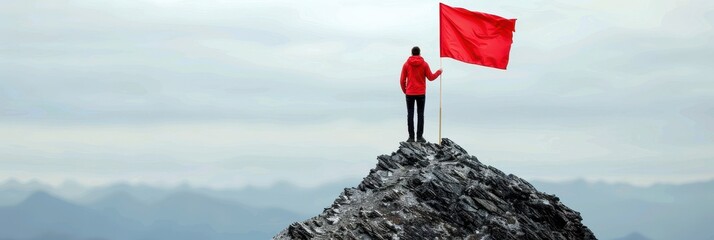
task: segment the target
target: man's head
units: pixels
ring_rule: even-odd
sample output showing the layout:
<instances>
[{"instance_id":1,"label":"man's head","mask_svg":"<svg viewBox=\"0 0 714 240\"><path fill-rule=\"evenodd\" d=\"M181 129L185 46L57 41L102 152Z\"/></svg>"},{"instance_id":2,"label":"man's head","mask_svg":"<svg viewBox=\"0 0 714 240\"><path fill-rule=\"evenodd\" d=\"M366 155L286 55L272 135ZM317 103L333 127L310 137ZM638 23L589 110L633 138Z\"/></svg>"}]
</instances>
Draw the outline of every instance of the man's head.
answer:
<instances>
[{"instance_id":1,"label":"man's head","mask_svg":"<svg viewBox=\"0 0 714 240\"><path fill-rule=\"evenodd\" d=\"M415 56L419 56L420 54L420 48L418 46L414 46L411 50L412 55Z\"/></svg>"}]
</instances>

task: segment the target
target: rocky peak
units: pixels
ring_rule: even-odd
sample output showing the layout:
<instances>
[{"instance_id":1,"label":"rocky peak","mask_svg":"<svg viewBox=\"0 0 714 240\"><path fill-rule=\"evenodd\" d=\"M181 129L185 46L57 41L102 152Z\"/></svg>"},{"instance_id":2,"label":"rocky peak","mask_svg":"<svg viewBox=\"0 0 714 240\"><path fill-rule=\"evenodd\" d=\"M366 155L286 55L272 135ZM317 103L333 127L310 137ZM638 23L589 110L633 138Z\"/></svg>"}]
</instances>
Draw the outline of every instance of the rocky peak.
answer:
<instances>
[{"instance_id":1,"label":"rocky peak","mask_svg":"<svg viewBox=\"0 0 714 240\"><path fill-rule=\"evenodd\" d=\"M377 164L357 187L345 189L335 201L319 215L304 221L293 223L273 239L496 239L596 239L591 231L582 224L579 213L562 204L556 196L539 192L528 182L511 174L507 175L493 167L482 164L475 156L471 156L462 148L448 139L443 139L442 145L430 143L400 143L399 149L391 155L379 155Z\"/></svg>"}]
</instances>

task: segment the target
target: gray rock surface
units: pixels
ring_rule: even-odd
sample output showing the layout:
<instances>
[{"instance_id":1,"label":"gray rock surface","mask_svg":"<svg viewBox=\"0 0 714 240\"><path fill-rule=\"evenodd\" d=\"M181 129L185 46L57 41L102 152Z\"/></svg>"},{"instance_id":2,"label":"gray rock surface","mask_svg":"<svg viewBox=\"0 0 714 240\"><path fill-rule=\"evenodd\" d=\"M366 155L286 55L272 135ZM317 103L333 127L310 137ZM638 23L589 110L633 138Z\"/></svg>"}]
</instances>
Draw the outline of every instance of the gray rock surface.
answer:
<instances>
[{"instance_id":1,"label":"gray rock surface","mask_svg":"<svg viewBox=\"0 0 714 240\"><path fill-rule=\"evenodd\" d=\"M531 184L514 175L507 175L493 167L482 164L475 156L471 156L462 148L448 139L443 139L442 145L430 143L401 143L397 152L379 156L377 164L357 187L345 189L335 201L319 215L304 221L293 223L277 235L274 239L476 239L483 240L520 239L596 239L592 232L582 224L580 214L562 204L556 196L537 191Z\"/></svg>"}]
</instances>

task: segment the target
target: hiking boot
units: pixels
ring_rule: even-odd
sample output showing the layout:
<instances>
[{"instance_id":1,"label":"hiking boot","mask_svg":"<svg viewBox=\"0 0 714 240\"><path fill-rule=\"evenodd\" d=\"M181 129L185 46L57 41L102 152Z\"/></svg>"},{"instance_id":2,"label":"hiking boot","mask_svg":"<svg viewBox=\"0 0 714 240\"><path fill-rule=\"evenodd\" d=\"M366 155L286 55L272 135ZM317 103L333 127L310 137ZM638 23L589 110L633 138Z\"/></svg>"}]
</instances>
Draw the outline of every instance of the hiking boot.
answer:
<instances>
[{"instance_id":1,"label":"hiking boot","mask_svg":"<svg viewBox=\"0 0 714 240\"><path fill-rule=\"evenodd\" d=\"M406 141L407 142L415 142L414 138L413 137L409 137Z\"/></svg>"},{"instance_id":2,"label":"hiking boot","mask_svg":"<svg viewBox=\"0 0 714 240\"><path fill-rule=\"evenodd\" d=\"M417 142L424 143L428 142L422 137L418 137Z\"/></svg>"}]
</instances>

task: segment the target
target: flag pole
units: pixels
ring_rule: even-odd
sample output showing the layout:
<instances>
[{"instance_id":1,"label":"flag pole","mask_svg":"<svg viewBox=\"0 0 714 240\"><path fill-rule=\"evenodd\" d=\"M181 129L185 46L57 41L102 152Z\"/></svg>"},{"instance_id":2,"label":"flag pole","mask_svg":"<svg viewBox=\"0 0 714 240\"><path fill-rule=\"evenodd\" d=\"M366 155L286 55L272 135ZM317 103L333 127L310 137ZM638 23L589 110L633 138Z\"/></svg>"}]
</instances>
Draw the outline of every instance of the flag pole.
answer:
<instances>
[{"instance_id":1,"label":"flag pole","mask_svg":"<svg viewBox=\"0 0 714 240\"><path fill-rule=\"evenodd\" d=\"M439 126L439 135L438 144L441 145L442 139L442 80L443 70L441 75L440 73L439 80ZM440 69L442 69L442 59L440 56Z\"/></svg>"}]
</instances>

